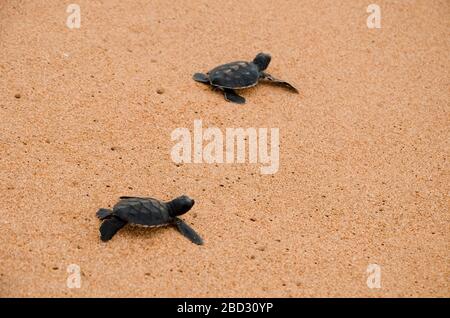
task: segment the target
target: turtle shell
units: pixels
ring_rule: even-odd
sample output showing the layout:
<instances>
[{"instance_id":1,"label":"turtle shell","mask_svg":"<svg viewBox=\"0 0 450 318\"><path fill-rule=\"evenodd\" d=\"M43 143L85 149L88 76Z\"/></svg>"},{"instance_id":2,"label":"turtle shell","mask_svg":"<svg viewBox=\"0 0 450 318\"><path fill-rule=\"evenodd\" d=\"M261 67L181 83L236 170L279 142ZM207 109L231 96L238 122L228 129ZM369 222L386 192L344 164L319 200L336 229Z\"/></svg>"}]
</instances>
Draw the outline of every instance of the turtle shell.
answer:
<instances>
[{"instance_id":1,"label":"turtle shell","mask_svg":"<svg viewBox=\"0 0 450 318\"><path fill-rule=\"evenodd\" d=\"M242 61L238 61L218 66L207 73L211 84L211 85L223 88L238 89L245 88L253 86L257 84L260 77L260 73L258 67L254 63Z\"/></svg>"},{"instance_id":2,"label":"turtle shell","mask_svg":"<svg viewBox=\"0 0 450 318\"><path fill-rule=\"evenodd\" d=\"M113 208L113 215L115 215L131 224L135 224L149 226L156 226L168 224L172 222L174 218L170 217L166 203L160 201L152 198L126 198L120 200Z\"/></svg>"}]
</instances>

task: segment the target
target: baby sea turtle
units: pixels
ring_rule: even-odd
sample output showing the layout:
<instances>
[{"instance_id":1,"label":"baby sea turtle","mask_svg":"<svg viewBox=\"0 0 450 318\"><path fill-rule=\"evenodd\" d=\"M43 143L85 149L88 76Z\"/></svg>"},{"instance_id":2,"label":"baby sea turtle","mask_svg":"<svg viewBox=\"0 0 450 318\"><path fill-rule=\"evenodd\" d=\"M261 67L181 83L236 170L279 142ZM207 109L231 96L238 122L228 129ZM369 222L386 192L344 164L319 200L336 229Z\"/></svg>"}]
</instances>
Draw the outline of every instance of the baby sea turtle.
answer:
<instances>
[{"instance_id":1,"label":"baby sea turtle","mask_svg":"<svg viewBox=\"0 0 450 318\"><path fill-rule=\"evenodd\" d=\"M264 53L259 53L252 62L240 61L233 62L221 65L211 70L206 74L196 73L192 76L195 81L210 85L214 88L221 89L224 93L224 98L228 101L240 104L244 104L246 99L237 94L235 90L256 86L260 80L265 80L286 87L296 93L299 91L292 85L285 81L277 79L264 71L268 66L271 60L271 55Z\"/></svg>"},{"instance_id":2,"label":"baby sea turtle","mask_svg":"<svg viewBox=\"0 0 450 318\"><path fill-rule=\"evenodd\" d=\"M179 231L182 234L194 243L200 245L204 244L202 238L178 216L186 213L191 209L196 201L184 195L167 202L160 201L156 199L147 197L136 197L122 196L117 204L115 204L112 210L100 208L96 214L99 219L103 221L100 227L101 241L109 241L117 232L128 223L136 225L140 225L146 227L152 227L174 225Z\"/></svg>"}]
</instances>

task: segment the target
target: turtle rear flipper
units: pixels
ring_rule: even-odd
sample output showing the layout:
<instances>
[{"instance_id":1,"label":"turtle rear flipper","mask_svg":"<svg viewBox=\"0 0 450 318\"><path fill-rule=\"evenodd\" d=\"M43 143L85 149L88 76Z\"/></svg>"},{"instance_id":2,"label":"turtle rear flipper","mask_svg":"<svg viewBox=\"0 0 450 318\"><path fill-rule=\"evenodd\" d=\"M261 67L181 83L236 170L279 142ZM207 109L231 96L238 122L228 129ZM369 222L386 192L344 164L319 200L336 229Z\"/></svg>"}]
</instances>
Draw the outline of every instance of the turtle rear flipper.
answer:
<instances>
[{"instance_id":1,"label":"turtle rear flipper","mask_svg":"<svg viewBox=\"0 0 450 318\"><path fill-rule=\"evenodd\" d=\"M175 224L180 233L182 234L192 242L198 245L203 245L203 241L201 237L186 223L182 220L178 218L176 218Z\"/></svg>"},{"instance_id":2,"label":"turtle rear flipper","mask_svg":"<svg viewBox=\"0 0 450 318\"><path fill-rule=\"evenodd\" d=\"M271 75L267 73L263 72L262 73L261 79L266 80L276 84L281 85L289 89L298 94L299 93L297 89L289 83L285 81L275 78Z\"/></svg>"},{"instance_id":3,"label":"turtle rear flipper","mask_svg":"<svg viewBox=\"0 0 450 318\"><path fill-rule=\"evenodd\" d=\"M117 232L119 230L127 224L127 222L115 216L111 217L111 218L104 220L100 227L101 240L103 241L107 241L111 239Z\"/></svg>"},{"instance_id":4,"label":"turtle rear flipper","mask_svg":"<svg viewBox=\"0 0 450 318\"><path fill-rule=\"evenodd\" d=\"M108 209L101 208L96 212L96 216L101 220L107 219L107 218L111 217L112 213L112 211Z\"/></svg>"},{"instance_id":5,"label":"turtle rear flipper","mask_svg":"<svg viewBox=\"0 0 450 318\"><path fill-rule=\"evenodd\" d=\"M245 104L245 98L237 94L234 90L225 88L224 91L224 96L227 101L239 104Z\"/></svg>"},{"instance_id":6,"label":"turtle rear flipper","mask_svg":"<svg viewBox=\"0 0 450 318\"><path fill-rule=\"evenodd\" d=\"M210 84L210 83L209 79L207 75L202 73L196 73L193 75L193 79L198 82L206 84Z\"/></svg>"}]
</instances>

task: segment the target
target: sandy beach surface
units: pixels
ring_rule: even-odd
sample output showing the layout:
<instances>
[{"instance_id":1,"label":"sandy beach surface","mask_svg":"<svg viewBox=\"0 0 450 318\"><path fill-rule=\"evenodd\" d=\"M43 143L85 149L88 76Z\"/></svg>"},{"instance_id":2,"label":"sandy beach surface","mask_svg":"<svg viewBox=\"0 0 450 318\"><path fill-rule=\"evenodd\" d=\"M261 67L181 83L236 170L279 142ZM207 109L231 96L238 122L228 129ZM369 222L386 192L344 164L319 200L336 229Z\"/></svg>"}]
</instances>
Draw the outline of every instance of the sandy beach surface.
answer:
<instances>
[{"instance_id":1,"label":"sandy beach surface","mask_svg":"<svg viewBox=\"0 0 450 318\"><path fill-rule=\"evenodd\" d=\"M450 59L450 3L446 1L376 1L381 9L381 28L369 29L366 23L370 1L185 1L77 0L81 15L80 29L66 26L68 1L24 1L0 0L0 296L124 297L305 297L320 296L411 297L449 297L449 245ZM203 128L279 128L279 172L261 175L259 163L211 164L173 163L171 132L184 126L192 132L195 120L202 120ZM166 201L184 193L197 200L192 210L182 217L206 240L200 247L183 238L173 227L153 229L126 227L107 243L100 242L95 212L101 207L111 207L121 195L152 196ZM259 52L270 52L273 58L267 71L296 85L301 94L264 84L241 92L248 102L244 105L228 104L220 93L192 80L192 74L234 60L251 60ZM67 283L72 263L80 267L81 288L69 288ZM368 288L373 263L381 275L380 288Z\"/></svg>"}]
</instances>

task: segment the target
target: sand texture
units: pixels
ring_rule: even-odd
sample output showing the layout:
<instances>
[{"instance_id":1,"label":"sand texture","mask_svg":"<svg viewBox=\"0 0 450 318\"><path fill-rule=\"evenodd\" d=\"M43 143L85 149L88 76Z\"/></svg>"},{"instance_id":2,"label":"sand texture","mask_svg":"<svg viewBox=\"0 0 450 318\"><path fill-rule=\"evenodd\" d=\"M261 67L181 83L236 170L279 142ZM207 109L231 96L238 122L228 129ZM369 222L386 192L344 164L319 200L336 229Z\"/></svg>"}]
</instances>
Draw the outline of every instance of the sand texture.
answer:
<instances>
[{"instance_id":1,"label":"sand texture","mask_svg":"<svg viewBox=\"0 0 450 318\"><path fill-rule=\"evenodd\" d=\"M278 297L345 296L390 297L430 296L449 297L449 245L450 59L450 1L376 1L382 10L381 29L368 29L366 22L368 1L255 1L137 1L131 0L77 1L81 9L81 29L66 27L68 1L24 1L2 0L0 10L0 296L125 297L211 297L215 296ZM204 127L280 128L280 167L276 174L262 175L259 164L176 164L171 160L172 130L184 126L192 131L195 119L201 119ZM183 217L205 240L205 246L194 246L173 228L144 229L125 227L108 244L99 241L97 208L112 206L120 195L142 195L167 200L186 193L197 201L193 209ZM221 94L191 79L193 73L235 60L251 60L260 50L273 54L269 72L298 86L300 95L269 85L260 85L242 92L248 102L242 106L226 102ZM67 288L68 265L77 263L81 270L81 288ZM368 264L378 264L381 269L381 288L368 288Z\"/></svg>"}]
</instances>

